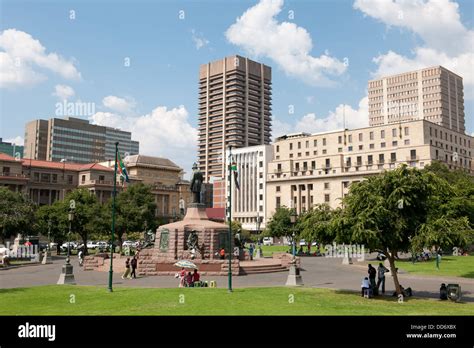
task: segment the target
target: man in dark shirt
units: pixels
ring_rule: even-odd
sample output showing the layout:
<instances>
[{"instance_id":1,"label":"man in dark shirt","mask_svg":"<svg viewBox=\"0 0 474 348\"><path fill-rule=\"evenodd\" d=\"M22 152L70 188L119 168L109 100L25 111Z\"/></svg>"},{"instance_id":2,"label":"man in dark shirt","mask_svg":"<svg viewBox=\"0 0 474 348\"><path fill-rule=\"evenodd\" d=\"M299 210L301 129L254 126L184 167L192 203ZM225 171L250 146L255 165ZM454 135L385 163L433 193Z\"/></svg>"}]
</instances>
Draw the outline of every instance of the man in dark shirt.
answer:
<instances>
[{"instance_id":1,"label":"man in dark shirt","mask_svg":"<svg viewBox=\"0 0 474 348\"><path fill-rule=\"evenodd\" d=\"M135 255L131 261L131 267L132 269L131 274L130 276L136 279L136 273L137 263L137 259Z\"/></svg>"},{"instance_id":2,"label":"man in dark shirt","mask_svg":"<svg viewBox=\"0 0 474 348\"><path fill-rule=\"evenodd\" d=\"M368 272L370 285L373 291L374 295L376 295L378 294L376 284L376 270L370 263L368 266Z\"/></svg>"}]
</instances>

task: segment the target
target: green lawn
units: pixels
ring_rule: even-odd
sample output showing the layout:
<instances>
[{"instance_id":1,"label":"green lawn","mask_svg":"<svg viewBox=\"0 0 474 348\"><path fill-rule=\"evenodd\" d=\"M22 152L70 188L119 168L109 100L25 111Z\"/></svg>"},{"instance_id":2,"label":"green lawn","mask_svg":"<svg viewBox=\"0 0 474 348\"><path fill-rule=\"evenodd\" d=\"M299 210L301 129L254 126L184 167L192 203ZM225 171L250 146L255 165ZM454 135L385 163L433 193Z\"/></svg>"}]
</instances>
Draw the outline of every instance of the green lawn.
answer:
<instances>
[{"instance_id":1,"label":"green lawn","mask_svg":"<svg viewBox=\"0 0 474 348\"><path fill-rule=\"evenodd\" d=\"M113 293L109 293L105 287L87 286L68 286L52 285L26 288L0 289L0 298L3 305L0 308L0 315L450 315L472 315L474 311L474 303L458 303L428 299L411 298L400 304L394 298L366 299L355 293L313 288L287 288L283 287L265 288L247 288L235 289L233 293L229 293L224 289L199 288L169 289L116 287ZM75 303L70 303L71 295L75 295Z\"/></svg>"},{"instance_id":2,"label":"green lawn","mask_svg":"<svg viewBox=\"0 0 474 348\"><path fill-rule=\"evenodd\" d=\"M440 269L436 269L436 261L434 260L413 263L409 260L397 261L396 266L400 269L415 274L441 275L442 276L452 276L468 278L474 278L474 256L443 256L440 263Z\"/></svg>"},{"instance_id":3,"label":"green lawn","mask_svg":"<svg viewBox=\"0 0 474 348\"><path fill-rule=\"evenodd\" d=\"M262 245L261 248L262 248L263 256L266 257L270 257L274 254L272 253L281 252L286 252L290 250L290 246L282 245L274 245L268 246Z\"/></svg>"}]
</instances>

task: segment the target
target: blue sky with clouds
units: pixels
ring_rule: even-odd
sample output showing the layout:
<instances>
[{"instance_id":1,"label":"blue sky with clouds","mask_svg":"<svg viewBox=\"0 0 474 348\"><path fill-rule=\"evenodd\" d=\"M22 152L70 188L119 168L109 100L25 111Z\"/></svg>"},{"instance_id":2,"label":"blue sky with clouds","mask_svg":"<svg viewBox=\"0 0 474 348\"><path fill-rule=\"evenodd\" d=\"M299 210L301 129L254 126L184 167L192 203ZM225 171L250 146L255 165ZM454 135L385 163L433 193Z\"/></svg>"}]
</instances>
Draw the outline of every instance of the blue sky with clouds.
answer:
<instances>
[{"instance_id":1,"label":"blue sky with clouds","mask_svg":"<svg viewBox=\"0 0 474 348\"><path fill-rule=\"evenodd\" d=\"M273 99L274 135L295 131L324 131L342 127L343 109L350 127L365 126L368 118L366 94L367 80L381 75L440 64L464 76L467 133L473 133L474 39L474 3L470 1L429 0L421 1L376 0L336 1L323 0L201 1L19 1L0 0L0 137L21 142L24 135L24 124L31 119L55 117L56 104L65 98L69 101L95 103L95 113L82 116L96 123L119 127L133 132L133 137L141 142L141 153L168 157L187 169L196 158L198 73L200 64L234 54L248 56L273 67Z\"/></svg>"}]
</instances>

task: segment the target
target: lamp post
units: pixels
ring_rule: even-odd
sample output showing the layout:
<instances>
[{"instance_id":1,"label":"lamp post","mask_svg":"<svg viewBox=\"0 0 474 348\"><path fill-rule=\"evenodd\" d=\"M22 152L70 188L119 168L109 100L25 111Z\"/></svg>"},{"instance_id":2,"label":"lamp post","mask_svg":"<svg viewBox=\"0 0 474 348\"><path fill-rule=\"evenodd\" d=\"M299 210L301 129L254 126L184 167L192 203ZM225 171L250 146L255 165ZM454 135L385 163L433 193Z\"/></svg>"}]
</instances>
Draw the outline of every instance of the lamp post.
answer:
<instances>
[{"instance_id":1,"label":"lamp post","mask_svg":"<svg viewBox=\"0 0 474 348\"><path fill-rule=\"evenodd\" d=\"M293 250L292 248L293 255L289 270L289 274L287 279L286 286L302 286L303 282L302 278L300 274L300 270L296 264L296 253L295 236L296 238L295 228L298 216L295 208L293 210L290 216L290 221L292 225L292 242Z\"/></svg>"},{"instance_id":2,"label":"lamp post","mask_svg":"<svg viewBox=\"0 0 474 348\"><path fill-rule=\"evenodd\" d=\"M263 253L261 247L260 239L258 239L258 248L257 248L255 257L256 259L263 258ZM256 225L257 233L260 234L260 226L263 219L263 217L259 216L259 212L257 212Z\"/></svg>"},{"instance_id":3,"label":"lamp post","mask_svg":"<svg viewBox=\"0 0 474 348\"><path fill-rule=\"evenodd\" d=\"M72 227L72 221L74 220L75 206L75 201L70 199L70 207L68 215L69 226L68 237L68 249L67 253L66 262L62 267L62 272L58 281L57 284L63 285L66 284L75 284L75 280L73 272L73 267L70 263L70 238Z\"/></svg>"}]
</instances>

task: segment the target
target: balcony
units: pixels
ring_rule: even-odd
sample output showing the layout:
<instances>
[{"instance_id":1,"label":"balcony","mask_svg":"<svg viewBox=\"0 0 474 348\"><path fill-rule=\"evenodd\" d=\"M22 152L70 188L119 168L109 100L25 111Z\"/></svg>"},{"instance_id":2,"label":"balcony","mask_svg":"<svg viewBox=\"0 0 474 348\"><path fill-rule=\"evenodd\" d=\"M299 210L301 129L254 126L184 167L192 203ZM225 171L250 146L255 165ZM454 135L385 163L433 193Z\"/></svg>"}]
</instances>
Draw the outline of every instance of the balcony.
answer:
<instances>
[{"instance_id":1,"label":"balcony","mask_svg":"<svg viewBox=\"0 0 474 348\"><path fill-rule=\"evenodd\" d=\"M0 172L0 176L5 177L11 179L27 179L27 176L23 174L20 174L8 172Z\"/></svg>"},{"instance_id":2,"label":"balcony","mask_svg":"<svg viewBox=\"0 0 474 348\"><path fill-rule=\"evenodd\" d=\"M415 161L419 161L419 156L408 156L407 158L406 156L406 161L408 162Z\"/></svg>"},{"instance_id":3,"label":"balcony","mask_svg":"<svg viewBox=\"0 0 474 348\"><path fill-rule=\"evenodd\" d=\"M113 184L113 180L86 180L80 182L80 185L99 185L112 186Z\"/></svg>"}]
</instances>

